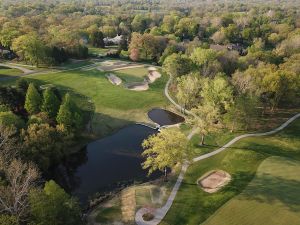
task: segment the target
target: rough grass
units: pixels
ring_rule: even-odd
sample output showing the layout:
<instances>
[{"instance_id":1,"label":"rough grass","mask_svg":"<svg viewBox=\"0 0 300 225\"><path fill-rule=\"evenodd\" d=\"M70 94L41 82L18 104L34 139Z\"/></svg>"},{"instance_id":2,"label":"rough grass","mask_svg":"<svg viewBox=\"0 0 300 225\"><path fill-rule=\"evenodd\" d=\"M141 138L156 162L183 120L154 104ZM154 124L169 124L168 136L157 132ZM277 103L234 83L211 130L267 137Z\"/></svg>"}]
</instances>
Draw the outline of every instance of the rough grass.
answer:
<instances>
[{"instance_id":1,"label":"rough grass","mask_svg":"<svg viewBox=\"0 0 300 225\"><path fill-rule=\"evenodd\" d=\"M203 222L211 216L216 210L222 206L229 200L242 192L253 178L260 163L265 159L271 156L289 157L289 158L300 161L300 120L298 119L278 134L270 137L254 137L245 139L240 141L225 151L217 155L194 164L189 168L179 191L171 208L161 225L180 225L182 224L197 225ZM207 172L216 169L220 169L228 172L232 177L232 181L225 187L216 193L212 194L206 193L199 188L196 183L197 179ZM289 193L296 198L297 193ZM234 217L232 213L227 216Z\"/></svg>"},{"instance_id":2,"label":"rough grass","mask_svg":"<svg viewBox=\"0 0 300 225\"><path fill-rule=\"evenodd\" d=\"M17 76L23 74L23 72L21 70L17 69L11 68L0 66L0 78L11 76Z\"/></svg>"},{"instance_id":3,"label":"rough grass","mask_svg":"<svg viewBox=\"0 0 300 225\"><path fill-rule=\"evenodd\" d=\"M285 224L294 225L298 225L300 220L300 161L296 161L281 157L270 157L262 162L262 163L259 167L255 177L242 193L229 201L204 223L206 225L241 225L258 225L265 224L280 225Z\"/></svg>"}]
</instances>

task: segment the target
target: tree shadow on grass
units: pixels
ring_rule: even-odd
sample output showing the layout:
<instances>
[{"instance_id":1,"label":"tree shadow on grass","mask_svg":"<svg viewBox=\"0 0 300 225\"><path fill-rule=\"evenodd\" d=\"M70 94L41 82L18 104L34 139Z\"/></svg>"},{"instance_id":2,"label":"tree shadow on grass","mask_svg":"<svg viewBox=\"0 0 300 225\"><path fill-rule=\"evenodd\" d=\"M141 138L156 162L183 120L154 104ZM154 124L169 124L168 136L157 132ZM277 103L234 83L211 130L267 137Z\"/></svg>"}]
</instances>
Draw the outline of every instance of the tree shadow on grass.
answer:
<instances>
[{"instance_id":1,"label":"tree shadow on grass","mask_svg":"<svg viewBox=\"0 0 300 225\"><path fill-rule=\"evenodd\" d=\"M296 212L300 212L300 191L299 189L300 185L300 181L294 180L290 180L278 177L275 177L265 173L261 175L257 178L253 180L240 196L237 198L242 199L251 200L255 200L261 203L265 203L272 204L279 201L291 210ZM298 176L300 176L300 172L296 171L299 173Z\"/></svg>"}]
</instances>

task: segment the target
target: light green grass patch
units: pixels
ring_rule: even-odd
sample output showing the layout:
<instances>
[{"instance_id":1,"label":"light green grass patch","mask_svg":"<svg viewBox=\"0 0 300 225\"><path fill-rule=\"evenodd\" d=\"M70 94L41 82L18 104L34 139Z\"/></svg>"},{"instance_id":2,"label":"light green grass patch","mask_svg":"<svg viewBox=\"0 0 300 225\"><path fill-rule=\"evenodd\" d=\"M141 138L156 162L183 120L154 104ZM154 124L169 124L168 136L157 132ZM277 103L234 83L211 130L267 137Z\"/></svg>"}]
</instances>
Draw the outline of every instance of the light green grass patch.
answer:
<instances>
[{"instance_id":1,"label":"light green grass patch","mask_svg":"<svg viewBox=\"0 0 300 225\"><path fill-rule=\"evenodd\" d=\"M241 140L226 150L212 157L193 164L188 168L185 177L172 206L170 210L160 225L179 225L183 224L198 225L204 222L229 200L238 195L244 190L254 177L257 169L262 161L271 156L285 157L295 160L300 161L300 121L299 118L278 134L272 136L260 137L254 137ZM232 181L226 186L214 194L205 193L196 183L198 178L207 172L216 169L224 170L232 176ZM297 199L298 192L289 192L291 198ZM233 217L235 213L231 213L227 216ZM274 207L274 213L276 213L276 207ZM260 223L263 224L271 224L269 223ZM224 223L228 225L232 223ZM239 223L244 225L246 223Z\"/></svg>"},{"instance_id":2,"label":"light green grass patch","mask_svg":"<svg viewBox=\"0 0 300 225\"><path fill-rule=\"evenodd\" d=\"M136 82L143 81L145 77L146 77L148 73L148 69L145 67L135 67L137 68L133 68L123 69L115 71L117 75L118 76L126 82L128 83L132 82Z\"/></svg>"},{"instance_id":3,"label":"light green grass patch","mask_svg":"<svg viewBox=\"0 0 300 225\"><path fill-rule=\"evenodd\" d=\"M5 66L0 66L0 78L5 77L14 76L18 76L22 74L24 73L21 70L13 68L3 67Z\"/></svg>"},{"instance_id":4,"label":"light green grass patch","mask_svg":"<svg viewBox=\"0 0 300 225\"><path fill-rule=\"evenodd\" d=\"M280 225L285 224L294 225L298 225L300 220L300 161L296 161L281 157L270 157L262 162L258 169L255 177L243 192L231 200L222 207L211 217L203 224L206 225L258 225L265 224Z\"/></svg>"}]
</instances>

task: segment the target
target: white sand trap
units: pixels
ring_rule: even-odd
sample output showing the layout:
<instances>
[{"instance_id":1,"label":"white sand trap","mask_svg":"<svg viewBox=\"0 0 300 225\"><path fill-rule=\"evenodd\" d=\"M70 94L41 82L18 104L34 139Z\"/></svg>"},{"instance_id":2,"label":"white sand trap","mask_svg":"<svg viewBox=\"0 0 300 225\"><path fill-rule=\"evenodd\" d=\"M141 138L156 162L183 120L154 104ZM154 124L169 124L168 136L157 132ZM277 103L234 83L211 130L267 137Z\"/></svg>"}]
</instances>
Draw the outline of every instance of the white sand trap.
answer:
<instances>
[{"instance_id":1,"label":"white sand trap","mask_svg":"<svg viewBox=\"0 0 300 225\"><path fill-rule=\"evenodd\" d=\"M106 74L106 76L111 83L115 85L119 85L123 82L122 81L120 78L113 74Z\"/></svg>"},{"instance_id":2,"label":"white sand trap","mask_svg":"<svg viewBox=\"0 0 300 225\"><path fill-rule=\"evenodd\" d=\"M148 77L149 83L153 83L154 82L159 78L161 77L161 74L159 72L155 71L150 71L149 69Z\"/></svg>"},{"instance_id":3,"label":"white sand trap","mask_svg":"<svg viewBox=\"0 0 300 225\"><path fill-rule=\"evenodd\" d=\"M198 179L197 184L206 192L210 193L214 193L229 183L231 179L231 175L226 172L221 170L215 170L209 172L200 178Z\"/></svg>"},{"instance_id":4,"label":"white sand trap","mask_svg":"<svg viewBox=\"0 0 300 225\"><path fill-rule=\"evenodd\" d=\"M147 81L145 81L141 83L136 83L128 84L127 87L129 90L140 91L145 91L149 89L149 86Z\"/></svg>"}]
</instances>

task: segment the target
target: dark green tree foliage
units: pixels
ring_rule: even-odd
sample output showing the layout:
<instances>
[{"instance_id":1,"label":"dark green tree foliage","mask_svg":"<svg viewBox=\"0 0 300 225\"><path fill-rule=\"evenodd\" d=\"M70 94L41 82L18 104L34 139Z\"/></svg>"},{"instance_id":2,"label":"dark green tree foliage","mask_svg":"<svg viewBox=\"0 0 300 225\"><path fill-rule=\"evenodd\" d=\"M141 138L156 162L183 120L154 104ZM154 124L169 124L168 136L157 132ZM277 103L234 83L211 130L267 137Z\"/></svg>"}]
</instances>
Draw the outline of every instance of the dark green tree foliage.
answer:
<instances>
[{"instance_id":1,"label":"dark green tree foliage","mask_svg":"<svg viewBox=\"0 0 300 225\"><path fill-rule=\"evenodd\" d=\"M90 37L90 41L92 45L92 46L100 48L104 48L105 46L104 39L103 41L104 37L104 36L102 32L100 31L95 31L91 33Z\"/></svg>"},{"instance_id":2,"label":"dark green tree foliage","mask_svg":"<svg viewBox=\"0 0 300 225\"><path fill-rule=\"evenodd\" d=\"M26 79L20 78L22 79L18 79L16 83L16 87L17 91L18 91L23 95L25 96L28 88L29 84Z\"/></svg>"},{"instance_id":3,"label":"dark green tree foliage","mask_svg":"<svg viewBox=\"0 0 300 225\"><path fill-rule=\"evenodd\" d=\"M127 51L128 49L128 45L127 36L123 35L122 34L121 40L118 47L120 51L121 50Z\"/></svg>"},{"instance_id":4,"label":"dark green tree foliage","mask_svg":"<svg viewBox=\"0 0 300 225\"><path fill-rule=\"evenodd\" d=\"M42 99L38 91L34 85L33 83L30 83L26 95L25 104L25 108L28 113L32 115L33 114L35 114L39 112L41 107Z\"/></svg>"},{"instance_id":5,"label":"dark green tree foliage","mask_svg":"<svg viewBox=\"0 0 300 225\"><path fill-rule=\"evenodd\" d=\"M0 87L0 104L9 107L11 111L16 112L20 112L24 109L23 108L25 100L25 94L20 93L16 88L10 87Z\"/></svg>"},{"instance_id":6,"label":"dark green tree foliage","mask_svg":"<svg viewBox=\"0 0 300 225\"><path fill-rule=\"evenodd\" d=\"M70 95L68 94L67 93L64 99L64 100L59 109L56 119L58 123L65 126L65 128L70 129L80 129L80 128L82 125L82 114L80 110L72 100Z\"/></svg>"},{"instance_id":7,"label":"dark green tree foliage","mask_svg":"<svg viewBox=\"0 0 300 225\"><path fill-rule=\"evenodd\" d=\"M38 190L31 192L30 197L30 209L32 220L34 224L45 225L78 225L83 224L81 220L80 206L76 200L70 196L58 185L52 180L46 182L43 190L39 191Z\"/></svg>"},{"instance_id":8,"label":"dark green tree foliage","mask_svg":"<svg viewBox=\"0 0 300 225\"><path fill-rule=\"evenodd\" d=\"M46 113L51 118L55 118L59 109L60 103L59 99L58 98L55 94L53 90L50 88L48 88L44 91L43 96L43 102L41 110Z\"/></svg>"},{"instance_id":9,"label":"dark green tree foliage","mask_svg":"<svg viewBox=\"0 0 300 225\"><path fill-rule=\"evenodd\" d=\"M68 49L67 52L67 54L71 57L77 58L80 59L86 59L88 56L88 48L85 46L81 45L77 45L73 47Z\"/></svg>"},{"instance_id":10,"label":"dark green tree foliage","mask_svg":"<svg viewBox=\"0 0 300 225\"><path fill-rule=\"evenodd\" d=\"M55 62L60 64L61 63L62 63L68 60L68 56L64 49L65 48L59 48L55 46L52 48L52 52L51 55Z\"/></svg>"}]
</instances>

